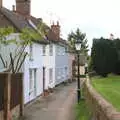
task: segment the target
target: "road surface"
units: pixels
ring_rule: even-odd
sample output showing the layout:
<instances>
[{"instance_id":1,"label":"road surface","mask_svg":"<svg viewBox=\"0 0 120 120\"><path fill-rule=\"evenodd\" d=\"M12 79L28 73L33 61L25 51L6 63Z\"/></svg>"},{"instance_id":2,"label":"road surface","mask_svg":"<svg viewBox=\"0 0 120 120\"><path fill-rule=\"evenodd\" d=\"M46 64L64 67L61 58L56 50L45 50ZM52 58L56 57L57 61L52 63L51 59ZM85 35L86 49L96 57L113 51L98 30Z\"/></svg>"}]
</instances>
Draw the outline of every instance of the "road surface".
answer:
<instances>
[{"instance_id":1,"label":"road surface","mask_svg":"<svg viewBox=\"0 0 120 120\"><path fill-rule=\"evenodd\" d=\"M42 97L38 98L35 102L26 106L25 109L24 120L75 120L74 105L75 107L76 101L76 86L77 86L76 82L72 82L74 83L67 83L67 85L61 84L60 86L56 87L53 93L46 97Z\"/></svg>"}]
</instances>

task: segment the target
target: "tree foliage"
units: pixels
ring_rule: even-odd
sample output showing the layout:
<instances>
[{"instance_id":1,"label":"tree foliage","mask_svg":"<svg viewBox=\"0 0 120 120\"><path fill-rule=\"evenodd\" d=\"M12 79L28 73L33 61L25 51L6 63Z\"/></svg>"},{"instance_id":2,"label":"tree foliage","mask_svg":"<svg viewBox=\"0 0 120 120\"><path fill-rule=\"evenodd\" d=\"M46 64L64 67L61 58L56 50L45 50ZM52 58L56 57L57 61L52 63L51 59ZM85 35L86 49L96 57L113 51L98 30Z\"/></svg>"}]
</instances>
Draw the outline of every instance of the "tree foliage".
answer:
<instances>
[{"instance_id":1,"label":"tree foliage","mask_svg":"<svg viewBox=\"0 0 120 120\"><path fill-rule=\"evenodd\" d=\"M115 72L116 66L118 59L118 55L115 43L116 42L108 39L106 39L101 37L100 39L93 39L93 42L91 54L91 66L93 70L94 70L100 75L105 76L103 77L107 76L108 73Z\"/></svg>"},{"instance_id":2,"label":"tree foliage","mask_svg":"<svg viewBox=\"0 0 120 120\"><path fill-rule=\"evenodd\" d=\"M15 31L14 30L12 27L7 27L5 28L0 28L0 46L2 44L6 45L11 42L13 42L13 40L12 39L8 41L7 40L7 36Z\"/></svg>"},{"instance_id":3,"label":"tree foliage","mask_svg":"<svg viewBox=\"0 0 120 120\"><path fill-rule=\"evenodd\" d=\"M81 32L79 28L76 28L78 29L74 32L71 32L68 36L68 40L72 50L75 50L75 42L78 40L82 41L81 42L81 52L85 54L86 56L88 52L88 42L86 38L86 34Z\"/></svg>"},{"instance_id":4,"label":"tree foliage","mask_svg":"<svg viewBox=\"0 0 120 120\"><path fill-rule=\"evenodd\" d=\"M115 71L113 71L117 74L120 74L120 39L118 38L114 40L114 45L115 45L118 58L117 57L117 62L115 67Z\"/></svg>"},{"instance_id":5,"label":"tree foliage","mask_svg":"<svg viewBox=\"0 0 120 120\"><path fill-rule=\"evenodd\" d=\"M28 28L24 28L20 34L18 34L18 38L19 38L21 39L14 38L16 37L12 38L9 38L9 35L10 37L12 33L15 33L14 29L11 27L4 28L0 28L0 47L2 47L6 45L6 47L10 45L11 45L15 44L16 46L14 50L15 51L10 52L8 57L9 57L9 59L4 57L4 55L0 53L0 60L1 60L4 67L4 68L8 69L5 71L15 73L20 71L21 68L25 59L28 54L25 50L27 46L31 45L34 42L32 41L36 41L43 40L45 37L46 33L45 29L44 24L41 23L36 29L36 30Z\"/></svg>"}]
</instances>

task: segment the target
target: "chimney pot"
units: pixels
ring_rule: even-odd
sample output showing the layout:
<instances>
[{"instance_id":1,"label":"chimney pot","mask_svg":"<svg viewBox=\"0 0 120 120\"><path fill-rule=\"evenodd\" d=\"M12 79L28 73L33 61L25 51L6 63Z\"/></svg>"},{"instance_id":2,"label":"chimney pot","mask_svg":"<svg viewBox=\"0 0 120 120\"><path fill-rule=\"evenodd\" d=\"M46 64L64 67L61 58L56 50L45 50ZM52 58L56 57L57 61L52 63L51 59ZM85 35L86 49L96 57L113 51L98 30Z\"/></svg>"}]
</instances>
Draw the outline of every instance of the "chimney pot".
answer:
<instances>
[{"instance_id":1,"label":"chimney pot","mask_svg":"<svg viewBox=\"0 0 120 120\"><path fill-rule=\"evenodd\" d=\"M12 5L12 9L14 13L15 11L15 5Z\"/></svg>"},{"instance_id":2,"label":"chimney pot","mask_svg":"<svg viewBox=\"0 0 120 120\"><path fill-rule=\"evenodd\" d=\"M57 25L59 26L59 21L57 21Z\"/></svg>"},{"instance_id":3,"label":"chimney pot","mask_svg":"<svg viewBox=\"0 0 120 120\"><path fill-rule=\"evenodd\" d=\"M54 21L53 20L52 25L54 25Z\"/></svg>"},{"instance_id":4,"label":"chimney pot","mask_svg":"<svg viewBox=\"0 0 120 120\"><path fill-rule=\"evenodd\" d=\"M57 25L54 24L54 22L51 26L51 29L54 33L56 37L55 39L58 40L60 39L60 26L58 21L57 20Z\"/></svg>"}]
</instances>

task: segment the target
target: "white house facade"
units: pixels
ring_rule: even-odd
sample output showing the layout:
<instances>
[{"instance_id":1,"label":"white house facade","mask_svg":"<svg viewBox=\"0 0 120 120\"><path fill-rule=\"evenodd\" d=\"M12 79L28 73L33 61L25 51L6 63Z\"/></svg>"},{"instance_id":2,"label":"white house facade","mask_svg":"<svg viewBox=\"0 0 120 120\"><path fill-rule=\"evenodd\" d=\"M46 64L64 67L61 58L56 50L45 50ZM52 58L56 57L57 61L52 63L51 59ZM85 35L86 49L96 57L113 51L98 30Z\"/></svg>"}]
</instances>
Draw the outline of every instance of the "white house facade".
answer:
<instances>
[{"instance_id":1,"label":"white house facade","mask_svg":"<svg viewBox=\"0 0 120 120\"><path fill-rule=\"evenodd\" d=\"M27 103L34 99L38 96L40 96L43 92L44 88L43 83L43 62L44 64L43 60L44 61L42 53L42 49L44 45L40 44L33 43L33 44L28 47L27 47L26 51L30 54L29 55L25 60L24 65L24 102Z\"/></svg>"},{"instance_id":2,"label":"white house facade","mask_svg":"<svg viewBox=\"0 0 120 120\"><path fill-rule=\"evenodd\" d=\"M61 38L60 37L60 29L59 22L57 22L57 25L51 25L51 28L46 25L46 28L48 32L45 40L39 40L39 42L34 41L32 45L28 46L25 50L28 54L28 55L25 60L23 65L21 71L24 72L24 103L26 104L40 95L46 90L49 88L52 88L61 83L67 80L69 75L69 67L68 53L66 53L66 49L67 45L66 41ZM1 5L0 8L0 27L13 26L17 32L12 35L12 37L20 38L18 36L22 29L26 28L26 27L31 29L39 33L36 29L37 29L37 25L42 22L41 20L34 17L30 15L30 4L31 4L30 0L26 1L27 0L16 0L16 11L11 11L5 8ZM3 47L0 51L4 56L5 58L10 51L12 52L16 52L15 50L17 46L15 45L10 45ZM0 69L4 69L1 62L0 63ZM9 58L5 59L9 61ZM23 9L20 8L23 7Z\"/></svg>"},{"instance_id":3,"label":"white house facade","mask_svg":"<svg viewBox=\"0 0 120 120\"><path fill-rule=\"evenodd\" d=\"M56 43L51 42L51 43L45 46L44 45L45 52L44 57L43 55L44 59L43 65L45 68L45 89L52 88L61 83L67 80L68 80L69 69L68 68L69 64L68 63L68 53L66 53L66 47L63 43L63 45L61 45L58 43L60 42Z\"/></svg>"},{"instance_id":4,"label":"white house facade","mask_svg":"<svg viewBox=\"0 0 120 120\"><path fill-rule=\"evenodd\" d=\"M62 45L56 44L55 47L56 50L55 55L55 85L60 84L60 83L65 81L68 80L69 69L67 68L69 68L68 65L69 67L68 60L68 53L66 51L66 45Z\"/></svg>"},{"instance_id":5,"label":"white house facade","mask_svg":"<svg viewBox=\"0 0 120 120\"><path fill-rule=\"evenodd\" d=\"M47 43L37 43L33 42L32 45L27 46L27 47L25 50L28 54L23 64L21 71L22 72L24 73L24 80L23 78L24 84L24 102L25 104L29 102L39 96L46 90L49 88L52 88L64 81L68 80L69 73L68 54L67 52L66 54L66 45L62 44L58 43L60 42L55 43L51 42L49 44ZM14 56L15 49L18 47L16 45L12 44L11 45L3 46L1 46L0 52L8 62L10 58L9 57L10 52L12 52ZM19 34L14 33L8 38L10 39L14 39L14 37L17 39L19 39ZM1 65L1 69L4 69L1 62L0 67Z\"/></svg>"},{"instance_id":6,"label":"white house facade","mask_svg":"<svg viewBox=\"0 0 120 120\"><path fill-rule=\"evenodd\" d=\"M43 46L47 45L45 44L47 43L37 43L33 42L32 45L27 46L25 50L25 52L27 52L28 53L20 71L24 73L23 79L24 87L24 102L25 104L29 102L42 94L44 90L43 77L43 67L44 63L43 50ZM17 45L15 44L12 44L8 45L1 45L0 48L0 53L2 57L6 62L7 60L7 64L10 64L10 51L12 54L12 56L15 56L16 52ZM13 33L7 38L10 39L15 39L19 40L19 33ZM0 69L2 73L6 68L5 69L1 60L0 58Z\"/></svg>"},{"instance_id":7,"label":"white house facade","mask_svg":"<svg viewBox=\"0 0 120 120\"><path fill-rule=\"evenodd\" d=\"M44 77L45 85L45 89L52 88L55 86L55 46L53 44L49 44L45 46L43 46L43 57L44 61L43 59L44 63L43 61L44 70L45 78Z\"/></svg>"},{"instance_id":8,"label":"white house facade","mask_svg":"<svg viewBox=\"0 0 120 120\"><path fill-rule=\"evenodd\" d=\"M34 43L33 45L28 47L26 50L29 54L24 63L24 89L25 103L26 103L34 99L38 96L42 94L45 91L43 90L48 90L49 88L53 88L57 85L69 79L69 61L68 54L66 51L66 45L64 44L62 44L50 42L49 44L38 44Z\"/></svg>"}]
</instances>

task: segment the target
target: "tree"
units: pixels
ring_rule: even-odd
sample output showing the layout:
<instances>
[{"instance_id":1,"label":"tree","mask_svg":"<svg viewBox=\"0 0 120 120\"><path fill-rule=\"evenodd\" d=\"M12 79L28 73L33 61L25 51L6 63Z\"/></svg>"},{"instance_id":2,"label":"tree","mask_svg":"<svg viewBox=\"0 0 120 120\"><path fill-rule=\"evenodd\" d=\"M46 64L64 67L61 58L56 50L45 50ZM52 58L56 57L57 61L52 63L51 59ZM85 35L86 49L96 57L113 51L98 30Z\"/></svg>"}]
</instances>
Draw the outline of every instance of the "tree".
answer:
<instances>
[{"instance_id":1,"label":"tree","mask_svg":"<svg viewBox=\"0 0 120 120\"><path fill-rule=\"evenodd\" d=\"M86 38L86 34L81 32L79 28L76 28L78 29L74 32L71 32L68 36L68 40L72 50L75 50L75 41L80 40L81 40L81 53L85 53L83 54L88 55L88 43L86 42L88 42Z\"/></svg>"},{"instance_id":2,"label":"tree","mask_svg":"<svg viewBox=\"0 0 120 120\"><path fill-rule=\"evenodd\" d=\"M114 71L115 70L115 66L117 62L117 58L118 58L116 50L114 43L114 41L107 39L105 39L101 37L100 39L93 39L93 42L91 54L91 65L94 71L95 70L99 75L103 75L101 76L106 77L108 73L110 73Z\"/></svg>"},{"instance_id":3,"label":"tree","mask_svg":"<svg viewBox=\"0 0 120 120\"><path fill-rule=\"evenodd\" d=\"M44 23L40 23L42 24L39 24L38 28L35 30L28 28L23 29L21 33L18 36L19 40L16 38L9 38L9 37L13 32L14 34L14 29L11 27L4 28L0 28L0 45L1 49L4 48L6 48L2 51L5 51L7 48L7 46L14 45L15 49L11 52L10 50L9 55L10 56L5 57L5 54L0 53L0 59L3 65L7 72L11 72L14 73L19 72L22 66L25 59L28 54L25 50L27 46L31 45L34 42L32 41L37 41L43 39L44 39L44 38L46 34L45 28L45 24Z\"/></svg>"},{"instance_id":4,"label":"tree","mask_svg":"<svg viewBox=\"0 0 120 120\"><path fill-rule=\"evenodd\" d=\"M116 64L114 73L119 74L120 74L120 39L118 38L116 39L114 39L114 44L116 48L118 58L117 59L117 63Z\"/></svg>"}]
</instances>

